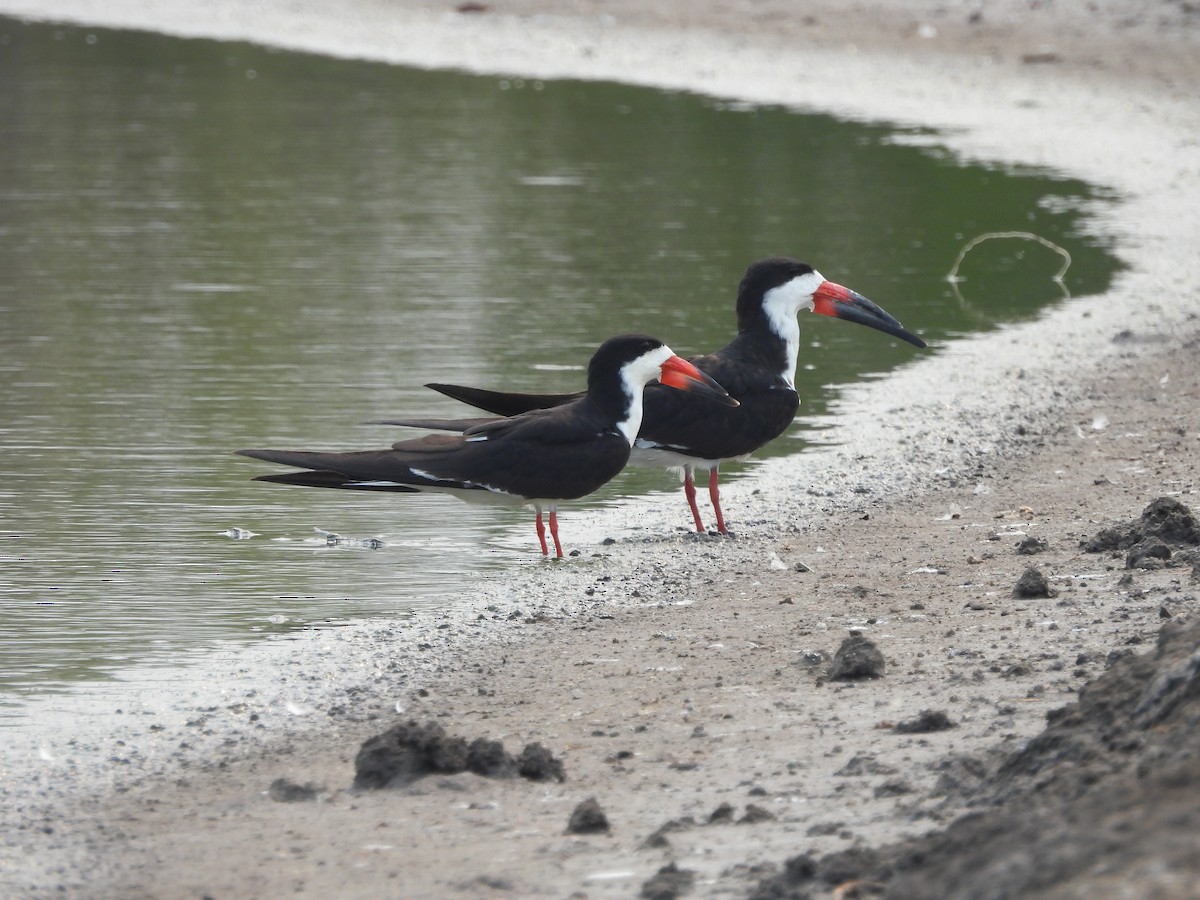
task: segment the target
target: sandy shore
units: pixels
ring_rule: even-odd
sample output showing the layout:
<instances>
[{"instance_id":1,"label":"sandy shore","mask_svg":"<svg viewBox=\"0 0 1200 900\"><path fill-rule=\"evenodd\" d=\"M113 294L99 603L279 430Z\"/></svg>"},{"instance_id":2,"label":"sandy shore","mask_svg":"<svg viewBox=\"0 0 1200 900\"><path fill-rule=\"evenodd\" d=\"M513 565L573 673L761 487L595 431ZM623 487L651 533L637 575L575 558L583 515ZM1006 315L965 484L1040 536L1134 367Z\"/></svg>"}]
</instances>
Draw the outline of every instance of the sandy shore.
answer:
<instances>
[{"instance_id":1,"label":"sandy shore","mask_svg":"<svg viewBox=\"0 0 1200 900\"><path fill-rule=\"evenodd\" d=\"M478 596L454 611L266 646L204 674L208 687L129 709L123 726L89 729L68 713L6 750L2 889L11 896L199 897L302 896L633 896L666 863L690 871L693 896L746 896L790 857L878 845L946 826L970 800L945 788L956 759L986 760L1021 746L1117 652L1150 645L1163 620L1196 612L1187 568L1140 569L1124 583L1123 557L1081 553L1078 543L1108 521L1134 519L1154 497L1172 496L1195 507L1200 353L1200 22L1179 3L1152 3L1136 14L1100 1L1083 18L1053 3L816 2L797 18L786 3L498 3L475 15L428 3L222 2L204 5L0 0L0 12L263 42L339 55L543 77L614 78L944 130L944 144L966 159L1043 166L1111 188L1120 199L1095 213L1127 267L1107 295L1070 301L1029 323L943 347L886 380L845 393L836 449L770 464L729 488L727 506L743 524L735 540L681 538L668 527L677 511L639 506L648 537L589 549L566 565L531 566L481 584ZM564 783L435 776L396 791L350 792L358 745L403 717L437 721L453 734L546 745L566 766ZM826 681L828 662L851 628L865 632L884 652L886 676L866 683ZM572 808L593 795L609 817L608 834L564 834ZM1030 564L1050 577L1055 597L1016 600L1012 586ZM944 710L957 727L929 734L896 735L890 725ZM267 791L277 777L318 787L312 802L277 802ZM1036 557L1016 553L1015 544L1031 535L1049 544ZM1159 896L1194 896L1166 873ZM665 843L646 840L672 821Z\"/></svg>"}]
</instances>

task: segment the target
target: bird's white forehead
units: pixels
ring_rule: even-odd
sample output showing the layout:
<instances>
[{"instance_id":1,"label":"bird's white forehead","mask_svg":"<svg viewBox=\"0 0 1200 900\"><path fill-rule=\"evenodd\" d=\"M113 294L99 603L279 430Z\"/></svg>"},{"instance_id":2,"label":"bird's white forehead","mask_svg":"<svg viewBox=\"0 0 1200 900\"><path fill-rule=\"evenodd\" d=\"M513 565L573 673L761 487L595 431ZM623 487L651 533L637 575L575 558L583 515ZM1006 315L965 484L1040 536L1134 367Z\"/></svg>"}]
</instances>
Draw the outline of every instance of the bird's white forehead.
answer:
<instances>
[{"instance_id":1,"label":"bird's white forehead","mask_svg":"<svg viewBox=\"0 0 1200 900\"><path fill-rule=\"evenodd\" d=\"M791 316L803 308L813 308L813 295L825 280L821 274L815 270L795 277L780 285L767 291L764 297L764 306L769 316L774 315Z\"/></svg>"},{"instance_id":2,"label":"bird's white forehead","mask_svg":"<svg viewBox=\"0 0 1200 900\"><path fill-rule=\"evenodd\" d=\"M673 351L665 345L646 352L622 366L622 378L630 393L640 393L641 388L660 376L662 364L674 355Z\"/></svg>"}]
</instances>

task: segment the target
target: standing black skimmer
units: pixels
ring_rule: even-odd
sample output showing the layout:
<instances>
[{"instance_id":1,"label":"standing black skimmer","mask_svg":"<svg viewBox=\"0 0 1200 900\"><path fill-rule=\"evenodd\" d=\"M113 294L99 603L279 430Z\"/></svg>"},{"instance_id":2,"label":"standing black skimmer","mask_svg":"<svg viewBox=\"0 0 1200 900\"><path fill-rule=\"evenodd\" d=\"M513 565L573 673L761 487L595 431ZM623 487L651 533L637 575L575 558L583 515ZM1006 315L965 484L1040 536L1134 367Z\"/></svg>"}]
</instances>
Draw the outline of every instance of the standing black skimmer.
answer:
<instances>
[{"instance_id":1,"label":"standing black skimmer","mask_svg":"<svg viewBox=\"0 0 1200 900\"><path fill-rule=\"evenodd\" d=\"M682 471L685 493L698 533L706 532L697 504L693 470L709 470L709 494L720 534L728 534L719 499L719 465L726 460L742 460L790 427L800 403L794 384L800 335L798 312L803 309L865 325L924 349L927 344L871 300L847 288L828 281L808 264L791 258L768 258L750 264L739 286L736 308L739 333L729 344L710 354L691 357L688 361L720 383L740 405L733 408L705 402L652 385L646 389L644 419L629 463L639 465L662 465ZM580 394L522 394L443 384L428 384L432 389L503 417L574 401Z\"/></svg>"},{"instance_id":2,"label":"standing black skimmer","mask_svg":"<svg viewBox=\"0 0 1200 900\"><path fill-rule=\"evenodd\" d=\"M668 389L697 393L733 406L737 403L715 382L654 337L627 334L607 340L594 354L588 366L588 389L583 395L549 409L535 409L514 417L457 422L458 435L434 434L395 443L390 449L349 452L238 450L238 454L307 470L259 477L254 480L317 487L396 492L436 491L454 493L467 499L498 499L533 504L537 513L536 525L543 555L548 555L542 511L548 508L550 530L558 558L563 557L556 516L557 501L577 499L591 493L614 477L626 465L642 419L645 385L658 379ZM421 420L410 420L398 424L421 424ZM448 427L444 421L429 427Z\"/></svg>"}]
</instances>

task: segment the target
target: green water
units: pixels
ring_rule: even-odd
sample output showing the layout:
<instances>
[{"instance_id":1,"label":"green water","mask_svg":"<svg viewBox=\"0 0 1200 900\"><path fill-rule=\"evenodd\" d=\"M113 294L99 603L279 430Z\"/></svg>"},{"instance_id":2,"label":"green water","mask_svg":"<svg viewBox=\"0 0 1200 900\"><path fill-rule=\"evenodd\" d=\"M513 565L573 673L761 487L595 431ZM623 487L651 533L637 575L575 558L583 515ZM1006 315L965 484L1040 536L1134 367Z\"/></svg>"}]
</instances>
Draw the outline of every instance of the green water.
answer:
<instances>
[{"instance_id":1,"label":"green water","mask_svg":"<svg viewBox=\"0 0 1200 900\"><path fill-rule=\"evenodd\" d=\"M933 343L1034 315L1044 305L1106 288L1116 263L1088 232L1087 208L1106 199L1089 186L1040 173L959 166L916 133L619 85L475 77L321 58L242 45L0 20L0 614L0 703L19 712L21 697L203 649L210 642L451 603L482 570L537 564L528 513L477 507L442 498L399 498L288 489L247 481L268 467L227 454L242 446L367 447L396 440L396 430L355 424L385 414L459 414L461 409L420 387L429 379L538 390L575 389L590 350L617 331L650 331L684 354L714 349L732 336L734 288L746 264L762 255L793 254L875 300ZM798 453L819 437L830 389L913 359L915 349L854 325L806 316L798 387L806 403L795 431L760 454ZM966 257L958 296L944 279L961 247L978 233L1030 230L1067 249L1074 260L1062 287L1051 280L1060 258L1036 243L991 240ZM668 473L625 474L595 499L613 505L631 493L666 491L684 529L690 521ZM381 550L328 546L313 527L384 540ZM260 533L250 541L221 535L236 526Z\"/></svg>"}]
</instances>

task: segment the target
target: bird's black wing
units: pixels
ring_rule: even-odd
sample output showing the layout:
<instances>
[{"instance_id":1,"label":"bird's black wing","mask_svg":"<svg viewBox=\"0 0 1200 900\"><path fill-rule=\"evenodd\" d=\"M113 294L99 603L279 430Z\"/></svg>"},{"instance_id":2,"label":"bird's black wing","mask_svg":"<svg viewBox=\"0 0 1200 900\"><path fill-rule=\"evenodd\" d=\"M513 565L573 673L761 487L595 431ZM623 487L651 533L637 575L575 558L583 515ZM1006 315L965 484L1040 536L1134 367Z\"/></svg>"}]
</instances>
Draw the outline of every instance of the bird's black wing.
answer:
<instances>
[{"instance_id":1,"label":"bird's black wing","mask_svg":"<svg viewBox=\"0 0 1200 900\"><path fill-rule=\"evenodd\" d=\"M425 386L474 407L506 417L518 415L537 409L545 409L564 405L578 400L587 395L585 391L570 393L528 393L496 391L466 386L436 383L430 383Z\"/></svg>"},{"instance_id":2,"label":"bird's black wing","mask_svg":"<svg viewBox=\"0 0 1200 900\"><path fill-rule=\"evenodd\" d=\"M798 395L771 363L748 352L740 341L714 353L688 358L696 367L720 383L740 403L736 408L712 403L702 398L656 384L647 385L644 397L644 414L638 437L638 447L668 449L685 456L711 460L732 459L751 453L784 432L793 420L799 405Z\"/></svg>"}]
</instances>

